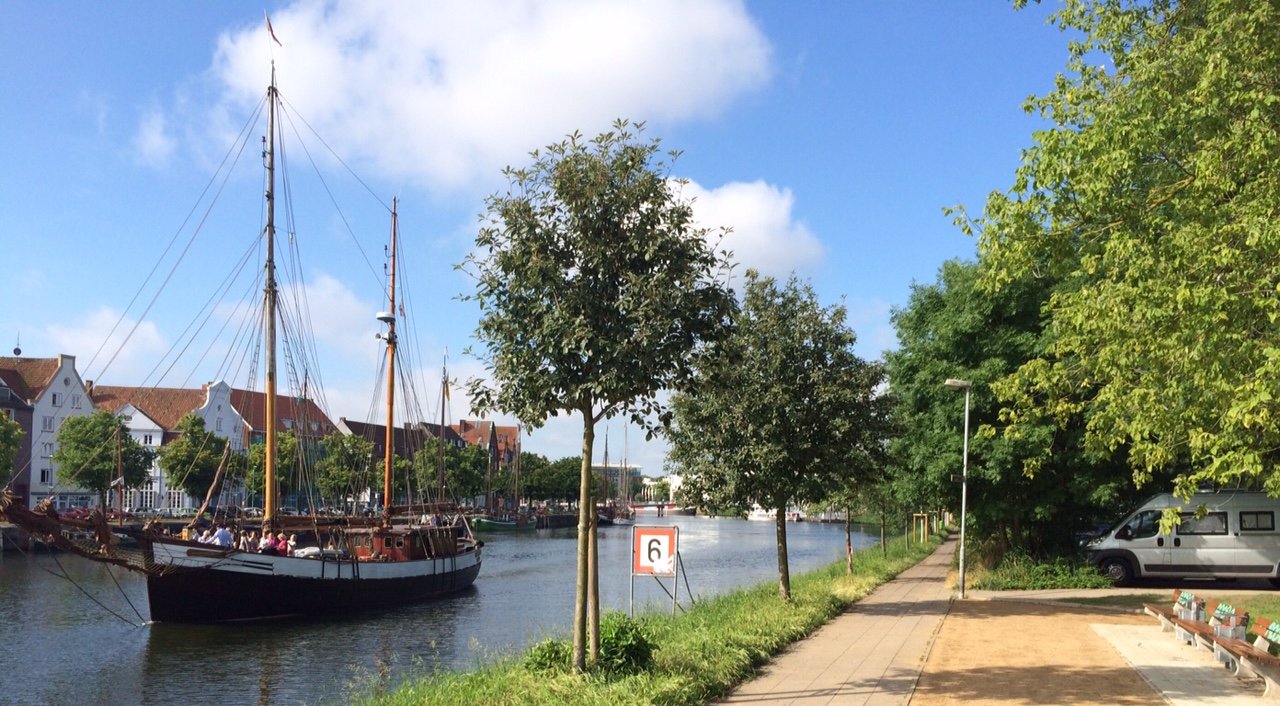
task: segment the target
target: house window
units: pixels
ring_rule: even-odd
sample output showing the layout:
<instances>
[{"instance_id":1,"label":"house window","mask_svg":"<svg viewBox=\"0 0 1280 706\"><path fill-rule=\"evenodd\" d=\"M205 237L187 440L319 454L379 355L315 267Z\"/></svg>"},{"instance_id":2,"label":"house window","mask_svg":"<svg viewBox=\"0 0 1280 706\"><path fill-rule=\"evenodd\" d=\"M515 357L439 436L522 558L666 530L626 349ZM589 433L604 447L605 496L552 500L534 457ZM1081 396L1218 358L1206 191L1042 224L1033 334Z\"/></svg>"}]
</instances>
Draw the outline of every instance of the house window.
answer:
<instances>
[{"instance_id":1,"label":"house window","mask_svg":"<svg viewBox=\"0 0 1280 706\"><path fill-rule=\"evenodd\" d=\"M1182 535L1227 535L1227 514L1222 512L1207 514L1203 517L1197 518L1194 513L1181 513L1181 522L1177 528L1177 534Z\"/></svg>"},{"instance_id":2,"label":"house window","mask_svg":"<svg viewBox=\"0 0 1280 706\"><path fill-rule=\"evenodd\" d=\"M293 420L286 418L282 420L282 422L285 429L293 429Z\"/></svg>"},{"instance_id":3,"label":"house window","mask_svg":"<svg viewBox=\"0 0 1280 706\"><path fill-rule=\"evenodd\" d=\"M47 485L52 483L53 479L52 468L42 468L40 471L40 483Z\"/></svg>"},{"instance_id":4,"label":"house window","mask_svg":"<svg viewBox=\"0 0 1280 706\"><path fill-rule=\"evenodd\" d=\"M1240 526L1242 531L1274 531L1275 527L1274 518L1274 513L1270 511L1249 511L1240 513Z\"/></svg>"},{"instance_id":5,"label":"house window","mask_svg":"<svg viewBox=\"0 0 1280 706\"><path fill-rule=\"evenodd\" d=\"M71 400L71 407L74 409L81 409L82 405L82 395L74 394Z\"/></svg>"},{"instance_id":6,"label":"house window","mask_svg":"<svg viewBox=\"0 0 1280 706\"><path fill-rule=\"evenodd\" d=\"M41 451L41 458L50 458L54 450L54 446L53 442L42 442Z\"/></svg>"},{"instance_id":7,"label":"house window","mask_svg":"<svg viewBox=\"0 0 1280 706\"><path fill-rule=\"evenodd\" d=\"M153 437L151 434L145 434L143 437L143 445L147 446L151 446Z\"/></svg>"},{"instance_id":8,"label":"house window","mask_svg":"<svg viewBox=\"0 0 1280 706\"><path fill-rule=\"evenodd\" d=\"M50 415L48 416L42 416L42 432L50 432L54 431L54 417Z\"/></svg>"},{"instance_id":9,"label":"house window","mask_svg":"<svg viewBox=\"0 0 1280 706\"><path fill-rule=\"evenodd\" d=\"M223 420L221 417L217 417L215 424L216 431L223 431Z\"/></svg>"},{"instance_id":10,"label":"house window","mask_svg":"<svg viewBox=\"0 0 1280 706\"><path fill-rule=\"evenodd\" d=\"M62 395L59 393L52 393L52 405L55 407L60 407L62 404Z\"/></svg>"}]
</instances>

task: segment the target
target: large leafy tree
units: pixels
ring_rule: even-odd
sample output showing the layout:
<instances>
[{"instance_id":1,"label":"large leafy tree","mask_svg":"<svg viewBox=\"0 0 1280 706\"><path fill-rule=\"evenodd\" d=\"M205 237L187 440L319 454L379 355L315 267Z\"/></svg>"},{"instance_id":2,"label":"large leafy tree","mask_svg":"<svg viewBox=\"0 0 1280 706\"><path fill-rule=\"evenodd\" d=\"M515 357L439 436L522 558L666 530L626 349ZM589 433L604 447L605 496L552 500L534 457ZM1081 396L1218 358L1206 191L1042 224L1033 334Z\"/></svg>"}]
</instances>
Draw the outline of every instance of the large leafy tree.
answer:
<instances>
[{"instance_id":1,"label":"large leafy tree","mask_svg":"<svg viewBox=\"0 0 1280 706\"><path fill-rule=\"evenodd\" d=\"M1135 482L1141 485L1161 470L1187 463L1174 488L1187 497L1200 482L1259 484L1280 495L1276 464L1280 435L1280 165L1280 8L1274 3L1243 3L1224 0L1073 0L1056 15L1059 24L1082 34L1054 91L1027 103L1051 123L1025 152L1011 190L990 196L982 218L968 225L979 231L987 286L997 288L1025 277L1044 276L1062 282L1049 302L1051 346L999 389L1018 422L1033 425L1087 414L1084 444L1100 453L1127 445Z\"/></svg>"},{"instance_id":2,"label":"large leafy tree","mask_svg":"<svg viewBox=\"0 0 1280 706\"><path fill-rule=\"evenodd\" d=\"M900 347L886 355L899 430L892 448L901 476L898 489L916 512L941 506L959 510L963 444L964 394L942 386L949 377L971 381L968 521L975 540L994 539L997 551L1016 546L1034 551L1060 549L1071 541L1071 532L1131 501L1133 491L1122 468L1107 454L1082 454L1080 442L1084 422L1077 416L1056 423L1020 424L1016 433L991 433L1002 425L991 383L1012 374L1045 349L1041 310L1049 295L1042 281L1027 279L1009 283L997 293L979 289L981 269L977 264L950 260L941 267L935 284L913 286L907 306L892 313Z\"/></svg>"},{"instance_id":3,"label":"large leafy tree","mask_svg":"<svg viewBox=\"0 0 1280 706\"><path fill-rule=\"evenodd\" d=\"M659 425L670 418L657 393L677 387L687 375L693 352L722 335L733 309L733 298L720 279L728 267L709 241L712 233L695 225L691 204L679 195L680 182L669 178L670 164L659 157L659 142L641 140L643 125L617 121L613 129L589 141L576 133L533 154L530 166L505 169L510 189L487 199L487 218L463 267L474 276L481 318L475 335L486 350L485 362L493 384L473 379L468 386L478 413L496 409L513 414L534 429L559 412L579 414L583 424L577 583L573 629L573 668L585 670L588 611L590 615L592 661L598 653L598 587L593 577L594 517L590 465L597 421L624 414L645 425L655 416Z\"/></svg>"},{"instance_id":4,"label":"large leafy tree","mask_svg":"<svg viewBox=\"0 0 1280 706\"><path fill-rule=\"evenodd\" d=\"M527 471L522 470L527 495L532 498L550 501L570 500L576 498L578 493L581 467L581 456L561 458L553 463L543 459L543 463Z\"/></svg>"},{"instance_id":5,"label":"large leafy tree","mask_svg":"<svg viewBox=\"0 0 1280 706\"><path fill-rule=\"evenodd\" d=\"M371 470L374 445L372 441L358 435L334 432L322 441L326 454L317 464L317 476L316 483L323 497L336 501L344 501L349 496L356 496L373 485L373 475Z\"/></svg>"},{"instance_id":6,"label":"large leafy tree","mask_svg":"<svg viewBox=\"0 0 1280 706\"><path fill-rule=\"evenodd\" d=\"M302 486L300 463L302 457L298 438L292 430L287 430L277 434L276 461L277 476L282 495L295 491ZM263 496L265 485L266 451L264 442L251 445L247 455L244 484L252 495Z\"/></svg>"},{"instance_id":7,"label":"large leafy tree","mask_svg":"<svg viewBox=\"0 0 1280 706\"><path fill-rule=\"evenodd\" d=\"M0 413L0 471L5 477L7 482L17 475L14 464L21 442L23 433L20 423Z\"/></svg>"},{"instance_id":8,"label":"large leafy tree","mask_svg":"<svg viewBox=\"0 0 1280 706\"><path fill-rule=\"evenodd\" d=\"M120 418L105 410L99 410L90 415L65 418L57 435L57 447L51 460L58 465L57 476L60 484L81 487L98 493L100 506L106 507L106 492L122 475L125 487L137 487L145 481L154 456L152 451L143 446L133 438Z\"/></svg>"},{"instance_id":9,"label":"large leafy tree","mask_svg":"<svg viewBox=\"0 0 1280 706\"><path fill-rule=\"evenodd\" d=\"M695 381L673 398L676 421L670 434L671 446L668 459L682 475L684 497L702 505L744 512L754 501L766 510L775 509L779 590L783 600L790 600L785 514L789 505L823 500L836 476L859 471L850 464L849 446L862 443L860 436L869 426L875 389L883 377L879 367L861 360L852 350L856 335L846 324L843 306L821 307L812 289L793 278L784 286L748 270L742 308L732 335L711 355L700 358Z\"/></svg>"},{"instance_id":10,"label":"large leafy tree","mask_svg":"<svg viewBox=\"0 0 1280 706\"><path fill-rule=\"evenodd\" d=\"M206 430L203 417L189 413L182 417L175 429L181 434L160 449L158 462L171 486L177 486L189 495L198 498L205 498L213 482L227 445L226 440Z\"/></svg>"}]
</instances>

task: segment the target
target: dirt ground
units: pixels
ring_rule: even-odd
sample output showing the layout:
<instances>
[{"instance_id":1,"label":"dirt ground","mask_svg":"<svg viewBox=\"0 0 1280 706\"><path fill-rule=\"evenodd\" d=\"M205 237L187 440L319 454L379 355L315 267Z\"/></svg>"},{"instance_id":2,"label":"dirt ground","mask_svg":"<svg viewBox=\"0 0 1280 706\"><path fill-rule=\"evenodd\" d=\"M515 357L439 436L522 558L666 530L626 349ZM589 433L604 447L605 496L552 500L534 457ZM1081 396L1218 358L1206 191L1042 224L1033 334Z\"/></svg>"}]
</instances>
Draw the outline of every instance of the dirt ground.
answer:
<instances>
[{"instance_id":1,"label":"dirt ground","mask_svg":"<svg viewBox=\"0 0 1280 706\"><path fill-rule=\"evenodd\" d=\"M1088 626L1093 623L1152 624L1152 617L1130 613L1104 612L1060 605L1048 606L1016 601L956 600L938 633L911 701L911 706L934 706L948 704L1068 704L1072 706L1160 703L1162 699L1107 641Z\"/></svg>"}]
</instances>

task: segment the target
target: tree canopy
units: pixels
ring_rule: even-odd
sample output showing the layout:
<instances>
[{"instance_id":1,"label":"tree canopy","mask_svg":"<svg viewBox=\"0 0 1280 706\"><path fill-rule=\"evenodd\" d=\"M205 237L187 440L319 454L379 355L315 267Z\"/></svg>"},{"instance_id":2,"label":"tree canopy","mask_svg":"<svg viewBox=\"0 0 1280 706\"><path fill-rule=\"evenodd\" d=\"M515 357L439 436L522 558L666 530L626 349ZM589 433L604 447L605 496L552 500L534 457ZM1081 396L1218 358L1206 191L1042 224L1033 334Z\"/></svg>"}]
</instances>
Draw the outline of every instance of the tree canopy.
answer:
<instances>
[{"instance_id":1,"label":"tree canopy","mask_svg":"<svg viewBox=\"0 0 1280 706\"><path fill-rule=\"evenodd\" d=\"M574 626L574 669L585 670L585 623L587 615L588 566L594 523L590 465L595 423L622 413L650 429L670 419L658 393L678 387L688 376L692 354L722 336L733 310L734 300L722 280L729 266L709 241L715 233L694 223L691 204L678 193L682 182L669 177L670 164L659 158L659 142L642 140L643 125L619 120L612 129L588 141L577 133L533 153L530 166L505 169L509 190L487 198L487 214L476 239L476 249L460 266L474 277L477 290L468 297L478 303L482 314L476 332L491 383L473 378L468 385L477 413L498 410L513 414L532 429L561 412L580 414L584 424L582 463L579 478L579 570ZM598 602L590 605L592 630L598 623Z\"/></svg>"},{"instance_id":2,"label":"tree canopy","mask_svg":"<svg viewBox=\"0 0 1280 706\"><path fill-rule=\"evenodd\" d=\"M676 423L670 434L671 446L668 458L682 476L682 497L699 505L744 512L754 503L777 512L778 562L780 595L789 600L790 588L784 515L791 504L815 502L825 497L837 476L856 472L849 448L871 442L861 438L872 412L875 389L884 377L878 365L866 363L852 352L856 334L846 325L843 306L821 307L812 289L792 277L785 286L748 270L742 307L731 336L711 355L700 358L695 379L689 387L673 396Z\"/></svg>"},{"instance_id":3,"label":"tree canopy","mask_svg":"<svg viewBox=\"0 0 1280 706\"><path fill-rule=\"evenodd\" d=\"M6 481L10 481L17 474L14 464L21 442L21 438L24 433L19 422L0 413L0 472L4 473Z\"/></svg>"},{"instance_id":4,"label":"tree canopy","mask_svg":"<svg viewBox=\"0 0 1280 706\"><path fill-rule=\"evenodd\" d=\"M137 487L146 480L154 454L132 437L121 419L108 411L99 410L90 415L66 417L57 434L57 447L51 459L57 466L57 479L60 484L81 487L98 493L100 506L106 507L106 492L122 474L125 487Z\"/></svg>"},{"instance_id":5,"label":"tree canopy","mask_svg":"<svg viewBox=\"0 0 1280 706\"><path fill-rule=\"evenodd\" d=\"M197 415L189 413L182 417L175 430L181 435L160 448L158 461L168 480L170 487L178 487L191 496L201 499L207 494L213 482L227 444L226 440L205 429L205 420Z\"/></svg>"},{"instance_id":6,"label":"tree canopy","mask_svg":"<svg viewBox=\"0 0 1280 706\"><path fill-rule=\"evenodd\" d=\"M1042 277L1058 283L1045 308L1050 318L1050 345L1000 389L1016 425L1037 425L1085 415L1084 446L1099 454L1127 447L1135 481L1141 485L1163 470L1183 465L1175 490L1187 497L1199 483L1258 485L1280 495L1276 456L1280 443L1280 147L1280 9L1273 3L1240 3L1223 0L1151 1L1075 0L1055 15L1060 25L1081 35L1053 92L1030 100L1027 107L1052 122L1025 152L1011 189L990 196L981 218L967 225L978 232L986 288L997 289L1024 278Z\"/></svg>"}]
</instances>

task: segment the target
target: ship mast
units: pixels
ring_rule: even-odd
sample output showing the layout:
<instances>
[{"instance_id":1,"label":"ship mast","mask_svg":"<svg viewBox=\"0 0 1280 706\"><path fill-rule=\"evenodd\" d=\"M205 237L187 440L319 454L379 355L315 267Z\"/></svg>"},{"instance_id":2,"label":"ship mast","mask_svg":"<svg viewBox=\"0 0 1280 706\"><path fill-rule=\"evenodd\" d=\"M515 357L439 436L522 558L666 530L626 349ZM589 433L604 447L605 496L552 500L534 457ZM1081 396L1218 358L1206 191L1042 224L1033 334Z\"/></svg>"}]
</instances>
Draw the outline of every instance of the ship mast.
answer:
<instances>
[{"instance_id":1,"label":"ship mast","mask_svg":"<svg viewBox=\"0 0 1280 706\"><path fill-rule=\"evenodd\" d=\"M279 485L276 464L277 450L276 407L276 317L277 291L274 260L275 221L274 216L274 140L277 100L274 62L273 61L271 83L268 89L268 127L264 154L267 174L266 205L266 252L264 298L264 315L266 358L265 400L264 527L273 527L279 502Z\"/></svg>"},{"instance_id":2,"label":"ship mast","mask_svg":"<svg viewBox=\"0 0 1280 706\"><path fill-rule=\"evenodd\" d=\"M395 294L397 231L397 208L398 200L393 198L390 255L389 286L389 311L380 313L377 318L388 325L388 331L386 335L387 363L387 381L386 423L384 469L383 522L389 522L391 505L394 453L394 407L396 338L395 323Z\"/></svg>"}]
</instances>

